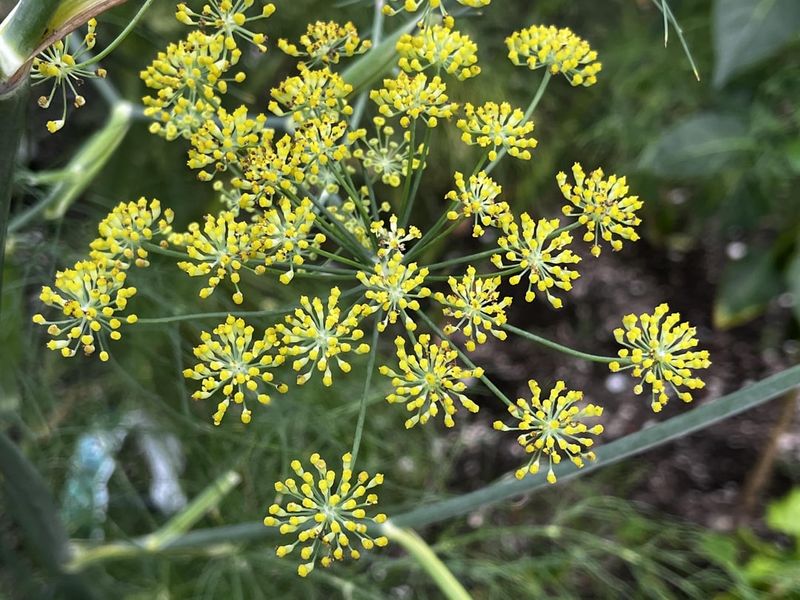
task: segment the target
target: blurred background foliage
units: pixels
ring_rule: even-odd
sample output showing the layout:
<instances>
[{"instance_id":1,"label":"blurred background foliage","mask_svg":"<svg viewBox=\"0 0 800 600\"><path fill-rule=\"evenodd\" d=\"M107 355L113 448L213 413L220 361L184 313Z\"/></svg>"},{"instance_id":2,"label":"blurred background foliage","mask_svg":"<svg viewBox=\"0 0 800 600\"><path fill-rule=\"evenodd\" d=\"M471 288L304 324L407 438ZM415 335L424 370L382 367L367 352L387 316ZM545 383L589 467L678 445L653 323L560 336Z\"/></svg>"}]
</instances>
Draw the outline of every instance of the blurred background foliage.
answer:
<instances>
[{"instance_id":1,"label":"blurred background foliage","mask_svg":"<svg viewBox=\"0 0 800 600\"><path fill-rule=\"evenodd\" d=\"M233 468L243 480L199 522L206 527L260 519L273 497L272 482L287 475L289 459L321 449L332 457L347 450L357 411L358 377L328 390L307 385L293 402L278 402L245 429L233 419L214 429L208 403L191 404L181 372L202 329L216 325L215 319L137 325L116 348L109 364L78 358L66 361L45 349L42 333L29 322L40 286L84 254L100 218L121 200L156 196L176 211L176 230L218 208L212 191L185 168L185 144L153 138L142 120L135 121L97 177L54 218L40 215L13 233L6 269L0 341L0 410L4 429L24 450L42 480L20 468L19 481L7 480L0 520L0 593L10 598L81 597L160 598L436 598L438 593L415 563L396 548L298 580L292 563L275 559L271 542L226 544L107 562L70 577L53 571L50 562L66 538L129 539L152 532L223 473ZM800 4L795 0L672 0L669 5L683 29L700 72L698 83L673 28L666 49L660 0L563 1L497 0L480 15L462 19L459 25L479 43L483 72L476 80L451 86L453 98L477 102L505 99L524 107L538 81L505 61L504 37L516 28L536 22L570 27L597 48L604 65L599 85L583 91L552 83L536 115L538 147L532 162L503 162L496 174L516 209L556 215L560 204L554 175L577 161L628 176L631 188L645 200L643 241L616 257L603 257L597 291L578 295L566 313L579 347L610 337L601 311L604 286L636 288L620 265L643 270L719 347L749 348L747 368L722 360L716 394L740 387L746 379L797 362L800 302ZM475 597L632 598L800 598L800 495L800 447L793 407L781 428L768 421L740 421L748 457L702 488L673 489L652 508L639 501L643 482L662 472L644 460L426 530L424 536ZM449 433L431 426L404 432L397 413L375 388L363 448L364 469L388 473L381 500L389 514L490 482L519 460L489 432L490 413ZM53 137L45 131L46 115L32 104L12 220L48 194L33 173L60 169L109 116L99 92L86 83L87 107L73 113L65 130ZM124 98L135 101L144 93L137 75L161 47L187 33L173 18L174 2L156 1L141 25L107 62L110 80ZM196 284L160 257L137 275L136 312L143 317L235 309L222 293L198 307ZM682 505L686 498L714 494L747 479L762 445L778 444L780 482L758 487L757 509L744 520L713 514L701 519ZM366 35L372 20L372 1L282 0L267 29L271 37L297 38L310 18L352 19ZM423 188L430 203L439 201L451 185L453 172L475 162L453 127L439 128ZM229 96L265 111L269 90L294 67L273 45L267 56L245 55L246 83ZM249 281L253 309L279 306L303 291L303 283L288 290L263 279ZM547 366L525 357L501 356L495 370L512 390ZM52 513L32 539L14 506L50 492L53 504L37 503L35 510ZM100 45L122 29L138 7L133 1L101 17ZM612 395L604 373L577 371L600 399ZM449 245L430 251L444 258L477 243L458 231ZM551 326L538 304L515 315L535 325ZM714 462L728 447L717 444L692 460ZM616 406L640 402L625 387ZM414 221L429 221L422 202ZM518 363L514 372L502 361Z\"/></svg>"}]
</instances>

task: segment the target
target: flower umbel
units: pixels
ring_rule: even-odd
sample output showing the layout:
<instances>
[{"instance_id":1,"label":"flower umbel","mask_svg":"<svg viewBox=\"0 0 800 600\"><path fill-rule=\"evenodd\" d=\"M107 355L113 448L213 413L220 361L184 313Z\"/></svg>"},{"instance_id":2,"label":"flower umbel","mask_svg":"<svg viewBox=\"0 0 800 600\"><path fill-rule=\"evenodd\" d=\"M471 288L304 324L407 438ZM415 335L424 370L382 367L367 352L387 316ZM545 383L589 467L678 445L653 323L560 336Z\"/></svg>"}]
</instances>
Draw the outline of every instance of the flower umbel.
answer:
<instances>
[{"instance_id":1,"label":"flower umbel","mask_svg":"<svg viewBox=\"0 0 800 600\"><path fill-rule=\"evenodd\" d=\"M669 306L665 303L656 307L653 314L627 315L623 318L623 328L614 329L615 340L625 347L618 354L622 360L609 365L612 371L631 369L632 376L641 380L633 389L637 395L643 392L645 383L652 388L651 408L658 413L668 401L668 385L683 402L692 402L691 392L680 392L678 387L685 387L691 390L702 389L706 384L699 378L693 376L692 369L707 369L711 364L708 350L693 350L699 343L696 337L696 328L685 322L681 322L679 313L669 314Z\"/></svg>"},{"instance_id":2,"label":"flower umbel","mask_svg":"<svg viewBox=\"0 0 800 600\"><path fill-rule=\"evenodd\" d=\"M530 136L534 128L534 122L526 120L524 112L520 109L513 109L509 103L504 102L500 104L488 102L483 105L477 107L467 102L464 108L467 117L457 120L457 127L462 130L462 141L469 145L478 145L484 148L489 148L488 159L494 161L497 157L499 148L505 148L509 155L522 160L531 160L531 150L537 146L537 140Z\"/></svg>"},{"instance_id":3,"label":"flower umbel","mask_svg":"<svg viewBox=\"0 0 800 600\"><path fill-rule=\"evenodd\" d=\"M220 172L226 171L230 165L239 165L248 148L255 146L266 136L271 138L272 132L264 129L267 116L260 114L253 118L248 115L247 107L241 106L231 113L221 107L217 110L216 117L207 119L203 124L190 138L192 147L189 151L187 165L193 169L202 169L197 177L204 181L210 181ZM205 170L208 166L212 169Z\"/></svg>"},{"instance_id":4,"label":"flower umbel","mask_svg":"<svg viewBox=\"0 0 800 600\"><path fill-rule=\"evenodd\" d=\"M357 148L352 154L361 161L364 167L380 177L384 184L394 187L399 187L403 178L408 177L408 159L410 139L410 131L404 131L402 141L394 140L395 129L386 123L384 117L375 117L374 120L377 136L363 140L363 148ZM415 150L411 163L412 172L419 169L421 162L418 157L423 152L421 143Z\"/></svg>"},{"instance_id":5,"label":"flower umbel","mask_svg":"<svg viewBox=\"0 0 800 600\"><path fill-rule=\"evenodd\" d=\"M386 397L389 403L405 403L407 410L414 414L405 421L405 427L410 428L419 423L424 425L432 417L436 417L441 407L444 413L444 422L447 427L453 427L455 423L453 417L457 413L457 402L470 412L475 413L479 410L478 405L462 393L468 385L463 380L483 376L483 368L463 369L456 362L458 353L447 340L443 340L439 345L432 343L428 334L422 334L412 347L413 354L406 353L405 338L398 336L395 341L399 362L397 371L385 365L380 367L381 374L392 378L393 392Z\"/></svg>"},{"instance_id":6,"label":"flower umbel","mask_svg":"<svg viewBox=\"0 0 800 600\"><path fill-rule=\"evenodd\" d=\"M417 263L404 264L402 252L395 252L386 260L376 263L373 272L369 274L361 271L356 274L357 278L367 289L365 294L373 310L380 310L386 313L384 320L378 324L379 331L383 331L388 323L395 323L400 315L406 327L412 330L416 329L416 325L408 314L408 311L415 311L420 309L418 299L429 297L431 293L430 289L422 286L429 272L428 268L419 268Z\"/></svg>"},{"instance_id":7,"label":"flower umbel","mask_svg":"<svg viewBox=\"0 0 800 600\"><path fill-rule=\"evenodd\" d=\"M172 230L171 225L174 215L173 211L168 208L163 210L163 216L160 202L156 199L149 202L143 197L136 202L120 203L98 225L99 237L90 244L90 257L99 264L106 263L121 268L128 268L132 262L141 268L149 265L147 251L142 243L151 241L155 236L168 235Z\"/></svg>"},{"instance_id":8,"label":"flower umbel","mask_svg":"<svg viewBox=\"0 0 800 600\"><path fill-rule=\"evenodd\" d=\"M572 241L572 236L566 231L557 232L560 224L558 219L534 221L527 213L522 213L519 226L515 221L503 222L504 234L498 241L498 245L506 252L492 256L492 261L498 268L515 267L521 270L520 274L511 275L509 282L516 286L527 274L528 284L525 300L531 302L535 297L534 286L541 292L545 293L549 302L556 308L560 308L563 304L562 300L551 293L553 287L568 291L572 289L572 281L579 277L579 273L568 266L580 262L580 257L576 255L567 247Z\"/></svg>"},{"instance_id":9,"label":"flower umbel","mask_svg":"<svg viewBox=\"0 0 800 600\"><path fill-rule=\"evenodd\" d=\"M446 93L446 86L439 76L435 76L429 80L425 74L420 73L413 77L401 71L395 79L384 79L383 88L370 90L370 98L377 104L380 114L386 117L400 117L400 125L405 128L410 127L412 122L419 118L423 118L429 127L436 127L439 118L451 118L457 108L458 104L449 102Z\"/></svg>"},{"instance_id":10,"label":"flower umbel","mask_svg":"<svg viewBox=\"0 0 800 600\"><path fill-rule=\"evenodd\" d=\"M266 36L262 33L256 33L249 30L250 24L256 21L270 17L277 10L273 3L264 3L260 13L253 16L245 14L247 10L254 5L255 0L213 0L204 5L200 13L196 13L184 3L177 4L176 18L185 25L194 25L206 29L214 30L223 37L226 49L231 50L237 48L236 38L240 38L254 45L263 53L268 49L265 44Z\"/></svg>"},{"instance_id":11,"label":"flower umbel","mask_svg":"<svg viewBox=\"0 0 800 600\"><path fill-rule=\"evenodd\" d=\"M590 48L589 44L567 28L558 29L553 26L532 26L514 33L505 40L509 51L508 56L512 63L518 66L526 66L533 70L546 66L552 74L562 73L573 86L590 86L596 83L596 76L603 66L597 60L597 53Z\"/></svg>"},{"instance_id":12,"label":"flower umbel","mask_svg":"<svg viewBox=\"0 0 800 600\"><path fill-rule=\"evenodd\" d=\"M178 267L192 277L202 277L210 275L207 287L202 288L199 294L201 298L207 298L212 294L221 281L229 277L236 290L232 297L235 303L239 304L243 303L243 295L239 288L240 271L247 260L257 257L250 223L236 220L235 215L230 211L223 211L217 216L207 215L202 230L197 222L190 224L187 233L170 235L169 240L173 245L185 247L187 253L192 260L179 262Z\"/></svg>"},{"instance_id":13,"label":"flower umbel","mask_svg":"<svg viewBox=\"0 0 800 600\"><path fill-rule=\"evenodd\" d=\"M439 67L449 74L453 75L460 80L464 80L480 74L480 68L477 64L477 45L467 36L444 26L436 24L425 28L415 35L405 34L399 39L396 48L400 56L399 65L402 70L409 72L415 71L420 72L432 67Z\"/></svg>"},{"instance_id":14,"label":"flower umbel","mask_svg":"<svg viewBox=\"0 0 800 600\"><path fill-rule=\"evenodd\" d=\"M297 372L307 369L297 376L297 384L302 385L310 379L315 368L323 374L322 382L326 386L331 386L333 381L330 364L334 359L342 373L349 373L351 369L350 363L342 359L343 355L353 352L357 354L364 354L370 351L369 344L357 342L363 338L364 333L358 326L361 319L370 314L369 307L357 303L343 317L341 309L338 305L341 294L339 288L333 287L326 305L317 297L310 299L306 296L301 296L300 305L294 312L285 317L285 323L274 326L281 339L281 353L291 357L296 357L291 366Z\"/></svg>"},{"instance_id":15,"label":"flower umbel","mask_svg":"<svg viewBox=\"0 0 800 600\"><path fill-rule=\"evenodd\" d=\"M517 470L515 474L518 479L522 479L525 475L538 473L542 457L546 457L548 465L547 481L552 484L557 480L552 465L560 463L563 458L567 458L580 468L584 466L584 459L595 460L595 453L588 450L595 442L586 435L598 435L603 432L603 426L598 424L590 428L583 421L587 418L602 416L603 408L590 403L582 407L577 406L583 397L583 392L567 390L564 381L557 381L546 399L542 399L539 384L532 379L528 383L532 396L530 400L519 398L515 404L508 407L509 412L518 422L511 427L498 420L493 425L496 430L520 432L516 440L532 455L526 466Z\"/></svg>"},{"instance_id":16,"label":"flower umbel","mask_svg":"<svg viewBox=\"0 0 800 600\"><path fill-rule=\"evenodd\" d=\"M501 297L499 290L502 281L502 277L478 277L475 268L469 265L466 274L459 280L452 276L447 281L453 293L446 295L440 291L433 295L434 299L441 304L445 315L457 319L456 324L447 324L444 330L448 335L460 330L467 339L466 344L467 350L474 351L477 345L487 342L489 332L499 340L506 340L507 334L500 327L508 321L504 310L513 302L510 297Z\"/></svg>"},{"instance_id":17,"label":"flower umbel","mask_svg":"<svg viewBox=\"0 0 800 600\"><path fill-rule=\"evenodd\" d=\"M461 214L465 217L474 219L473 230L473 237L481 237L485 232L484 227L500 227L503 222L512 218L508 203L495 201L502 191L501 186L488 176L484 170L475 175L470 176L467 182L461 172L455 172L455 181L456 189L449 192L446 198L458 203L457 209L450 210L447 215L449 220L457 220Z\"/></svg>"},{"instance_id":18,"label":"flower umbel","mask_svg":"<svg viewBox=\"0 0 800 600\"><path fill-rule=\"evenodd\" d=\"M40 299L44 304L59 309L65 318L60 320L48 321L40 313L33 316L33 323L48 326L47 333L54 338L47 343L48 349L60 351L63 357L73 357L81 347L86 355L91 355L100 347L99 358L107 362L109 355L105 347L106 337L116 341L121 338L120 327L122 323L117 313L126 310L128 299L137 293L135 287L124 287L126 280L126 272L87 260L75 264L73 268L57 272L55 278L55 290L48 286L42 288ZM124 321L130 325L137 321L137 315L129 314Z\"/></svg>"},{"instance_id":19,"label":"flower umbel","mask_svg":"<svg viewBox=\"0 0 800 600\"><path fill-rule=\"evenodd\" d=\"M332 119L339 119L341 115L352 115L352 109L347 102L346 98L353 90L352 86L344 81L340 75L331 71L327 66L317 70L306 68L302 69L300 75L286 78L280 83L278 87L271 90L272 100L269 104L269 110L278 116L291 115L295 121L302 122L308 119L328 116Z\"/></svg>"},{"instance_id":20,"label":"flower umbel","mask_svg":"<svg viewBox=\"0 0 800 600\"><path fill-rule=\"evenodd\" d=\"M62 128L65 122L67 110L67 88L72 93L74 108L81 108L87 102L74 86L86 78L103 78L107 75L105 69L92 67L89 59L96 42L96 19L90 19L87 24L87 32L77 48L71 50L69 36L53 44L32 61L31 78L36 85L52 80L51 90L47 96L40 96L38 100L39 107L46 109L50 106L57 91L61 89L62 113L59 119L48 121L46 127L50 133L54 133Z\"/></svg>"},{"instance_id":21,"label":"flower umbel","mask_svg":"<svg viewBox=\"0 0 800 600\"><path fill-rule=\"evenodd\" d=\"M627 196L629 190L625 177L619 178L615 175L611 175L606 179L601 168L594 170L587 179L580 164L576 162L572 168L575 185L568 184L566 173L560 172L557 176L557 182L564 196L571 204L563 207L563 212L566 216L578 218L578 222L585 226L587 230L583 237L584 241L593 243L591 251L595 257L601 254L600 239L609 242L613 250L618 251L623 247L622 238L636 242L640 237L633 228L640 224L641 220L635 213L644 205L637 196Z\"/></svg>"},{"instance_id":22,"label":"flower umbel","mask_svg":"<svg viewBox=\"0 0 800 600\"><path fill-rule=\"evenodd\" d=\"M261 339L254 339L254 328L241 319L229 315L224 323L218 325L211 333L201 332L201 345L194 348L194 355L200 362L183 372L184 377L201 381L201 388L191 395L196 400L205 400L221 390L225 398L218 404L213 420L215 425L220 424L232 400L242 406L241 420L245 425L251 421L252 413L246 402L248 398L257 400L261 404L268 404L271 399L269 395L260 391L263 383L269 384L282 394L288 390L286 384L273 384L274 375L268 370L284 364L284 356L270 352L278 343L273 331L267 330Z\"/></svg>"},{"instance_id":23,"label":"flower umbel","mask_svg":"<svg viewBox=\"0 0 800 600\"><path fill-rule=\"evenodd\" d=\"M293 498L284 507L277 503L270 506L263 525L277 527L282 535L297 534L297 540L290 544L279 546L276 551L277 556L284 557L291 553L298 544L302 545L300 555L303 562L298 568L298 574L305 577L313 570L318 559L323 567L329 567L335 560L343 560L348 553L351 559L360 559L360 552L352 542L357 541L364 550L387 546L389 540L384 536L372 537L368 531L368 523L380 524L386 521L386 515L380 513L370 518L365 510L378 503L378 496L370 491L383 483L383 475L379 473L371 477L363 471L355 475L352 470L352 457L349 453L342 456L342 471L337 483L337 474L327 468L326 462L316 452L310 456L310 462L317 471L316 478L313 472L305 470L299 460L292 461L291 466L298 479L290 478L275 483L275 491Z\"/></svg>"},{"instance_id":24,"label":"flower umbel","mask_svg":"<svg viewBox=\"0 0 800 600\"><path fill-rule=\"evenodd\" d=\"M364 53L371 48L372 44L369 40L361 40L357 30L351 21L342 25L334 21L318 21L308 25L306 33L301 36L299 42L302 49L284 39L279 39L277 45L282 51L291 56L307 59L310 66L315 66L321 64L338 64L341 57L350 57Z\"/></svg>"}]
</instances>

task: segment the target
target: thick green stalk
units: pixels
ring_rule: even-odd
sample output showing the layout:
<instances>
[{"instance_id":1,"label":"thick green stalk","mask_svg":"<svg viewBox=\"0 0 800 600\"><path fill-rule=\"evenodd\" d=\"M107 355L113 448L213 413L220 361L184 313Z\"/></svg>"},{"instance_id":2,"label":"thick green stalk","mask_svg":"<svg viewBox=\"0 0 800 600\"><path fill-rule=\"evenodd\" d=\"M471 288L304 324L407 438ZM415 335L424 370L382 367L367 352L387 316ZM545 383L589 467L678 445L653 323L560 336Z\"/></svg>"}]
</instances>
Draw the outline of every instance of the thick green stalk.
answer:
<instances>
[{"instance_id":1,"label":"thick green stalk","mask_svg":"<svg viewBox=\"0 0 800 600\"><path fill-rule=\"evenodd\" d=\"M0 26L0 85L12 78L34 55L44 38L47 30L47 23L59 4L60 0L20 0Z\"/></svg>"},{"instance_id":2,"label":"thick green stalk","mask_svg":"<svg viewBox=\"0 0 800 600\"><path fill-rule=\"evenodd\" d=\"M412 530L404 529L395 526L391 521L387 521L381 527L383 533L391 540L402 546L419 564L428 574L439 588L445 598L452 600L470 600L471 596L469 594L446 566L422 538Z\"/></svg>"},{"instance_id":3,"label":"thick green stalk","mask_svg":"<svg viewBox=\"0 0 800 600\"><path fill-rule=\"evenodd\" d=\"M591 472L704 429L717 423L763 404L800 386L800 366L795 366L723 397L713 400L677 416L596 448L597 459L580 470L565 460L554 468L560 483ZM518 480L509 475L479 490L392 516L391 521L394 526L418 528L469 513L484 506L491 505L520 494L531 493L548 486L544 478L531 476ZM275 533L273 529L265 527L261 521L255 521L190 532L166 546L163 551L183 552L225 544L255 541L272 537Z\"/></svg>"},{"instance_id":4,"label":"thick green stalk","mask_svg":"<svg viewBox=\"0 0 800 600\"><path fill-rule=\"evenodd\" d=\"M14 169L18 147L22 136L25 121L24 117L27 100L30 94L27 80L15 86L5 94L0 95L0 311L2 307L2 284L7 230L14 176Z\"/></svg>"}]
</instances>

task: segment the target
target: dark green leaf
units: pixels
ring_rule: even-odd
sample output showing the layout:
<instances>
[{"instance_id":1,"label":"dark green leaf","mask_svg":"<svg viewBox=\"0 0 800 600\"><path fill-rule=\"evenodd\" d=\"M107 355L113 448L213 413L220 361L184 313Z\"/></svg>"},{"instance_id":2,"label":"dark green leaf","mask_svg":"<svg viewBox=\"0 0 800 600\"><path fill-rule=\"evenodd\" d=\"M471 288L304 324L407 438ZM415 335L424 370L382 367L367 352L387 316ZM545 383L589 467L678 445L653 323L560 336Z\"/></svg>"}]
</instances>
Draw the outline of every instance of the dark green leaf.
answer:
<instances>
[{"instance_id":1,"label":"dark green leaf","mask_svg":"<svg viewBox=\"0 0 800 600\"><path fill-rule=\"evenodd\" d=\"M777 53L781 48L800 34L800 2L796 0L716 0L713 13L713 33L715 53L715 61L713 81L716 87L721 87L735 74Z\"/></svg>"},{"instance_id":2,"label":"dark green leaf","mask_svg":"<svg viewBox=\"0 0 800 600\"><path fill-rule=\"evenodd\" d=\"M752 143L747 134L747 126L744 120L737 116L712 113L700 113L678 122L663 132L661 136L647 146L641 156L639 162L640 168L663 177L681 178L713 175L732 163L745 151L752 147Z\"/></svg>"},{"instance_id":3,"label":"dark green leaf","mask_svg":"<svg viewBox=\"0 0 800 600\"><path fill-rule=\"evenodd\" d=\"M38 472L17 447L5 434L0 433L0 470L8 511L20 526L31 549L43 565L53 573L57 573L66 560L68 552L67 536L58 516L58 512L49 490Z\"/></svg>"},{"instance_id":4,"label":"dark green leaf","mask_svg":"<svg viewBox=\"0 0 800 600\"><path fill-rule=\"evenodd\" d=\"M717 328L726 329L746 322L759 315L771 299L781 291L780 277L770 253L765 251L753 251L741 260L728 264L723 272L722 279L716 295L713 317L714 324Z\"/></svg>"}]
</instances>

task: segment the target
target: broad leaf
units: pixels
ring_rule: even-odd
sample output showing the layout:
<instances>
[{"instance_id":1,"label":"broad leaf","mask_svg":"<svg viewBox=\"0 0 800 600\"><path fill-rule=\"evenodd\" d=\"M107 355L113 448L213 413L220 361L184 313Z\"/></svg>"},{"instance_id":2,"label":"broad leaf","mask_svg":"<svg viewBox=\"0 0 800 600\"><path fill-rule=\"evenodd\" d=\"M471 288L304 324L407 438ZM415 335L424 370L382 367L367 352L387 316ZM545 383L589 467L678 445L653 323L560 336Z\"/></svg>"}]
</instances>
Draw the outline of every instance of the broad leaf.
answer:
<instances>
[{"instance_id":1,"label":"broad leaf","mask_svg":"<svg viewBox=\"0 0 800 600\"><path fill-rule=\"evenodd\" d=\"M715 61L713 81L716 87L721 87L734 75L751 66L775 54L790 41L800 38L800 0L715 0L713 14L713 32L715 55Z\"/></svg>"},{"instance_id":2,"label":"broad leaf","mask_svg":"<svg viewBox=\"0 0 800 600\"><path fill-rule=\"evenodd\" d=\"M754 251L741 260L728 264L724 271L715 301L713 316L714 325L720 329L726 329L747 322L760 314L771 299L781 291L780 277L770 253L765 251Z\"/></svg>"},{"instance_id":3,"label":"broad leaf","mask_svg":"<svg viewBox=\"0 0 800 600\"><path fill-rule=\"evenodd\" d=\"M646 147L639 160L640 168L660 176L675 178L706 176L715 174L732 163L746 151L752 147L752 142L748 135L746 122L738 116L713 113L699 113L674 124Z\"/></svg>"}]
</instances>

